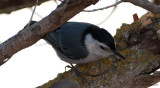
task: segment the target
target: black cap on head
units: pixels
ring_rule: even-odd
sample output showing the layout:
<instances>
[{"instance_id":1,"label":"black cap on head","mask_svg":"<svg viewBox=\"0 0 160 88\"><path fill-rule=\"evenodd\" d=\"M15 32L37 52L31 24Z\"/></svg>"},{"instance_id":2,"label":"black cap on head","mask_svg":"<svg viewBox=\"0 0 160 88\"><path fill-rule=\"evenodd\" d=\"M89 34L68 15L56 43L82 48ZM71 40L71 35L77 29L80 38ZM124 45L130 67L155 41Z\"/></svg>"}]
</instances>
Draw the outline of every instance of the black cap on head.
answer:
<instances>
[{"instance_id":1,"label":"black cap on head","mask_svg":"<svg viewBox=\"0 0 160 88\"><path fill-rule=\"evenodd\" d=\"M94 25L91 25L91 27L90 25L84 33L84 35L89 34L87 33L91 33L94 39L98 40L100 42L105 44L109 47L110 47L111 50L116 50L115 46L115 42L114 39L110 33L106 30L102 28L100 28Z\"/></svg>"}]
</instances>

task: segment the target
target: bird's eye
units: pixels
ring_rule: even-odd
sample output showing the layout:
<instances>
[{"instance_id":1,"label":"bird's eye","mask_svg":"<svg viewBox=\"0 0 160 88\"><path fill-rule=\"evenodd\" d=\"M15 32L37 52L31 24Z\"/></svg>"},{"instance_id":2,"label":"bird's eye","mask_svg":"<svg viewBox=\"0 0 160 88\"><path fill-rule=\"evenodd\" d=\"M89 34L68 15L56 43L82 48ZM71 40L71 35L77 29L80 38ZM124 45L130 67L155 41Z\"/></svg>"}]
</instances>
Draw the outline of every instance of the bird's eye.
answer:
<instances>
[{"instance_id":1,"label":"bird's eye","mask_svg":"<svg viewBox=\"0 0 160 88\"><path fill-rule=\"evenodd\" d=\"M102 50L106 50L107 48L100 45L100 47Z\"/></svg>"}]
</instances>

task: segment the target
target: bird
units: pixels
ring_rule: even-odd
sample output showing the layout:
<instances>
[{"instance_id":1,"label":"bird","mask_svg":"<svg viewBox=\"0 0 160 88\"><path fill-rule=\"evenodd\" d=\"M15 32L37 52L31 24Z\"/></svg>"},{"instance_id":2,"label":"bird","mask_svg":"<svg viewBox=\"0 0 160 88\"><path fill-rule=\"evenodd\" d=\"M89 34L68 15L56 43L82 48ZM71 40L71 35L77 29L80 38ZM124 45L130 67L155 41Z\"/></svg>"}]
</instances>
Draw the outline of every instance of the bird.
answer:
<instances>
[{"instance_id":1,"label":"bird","mask_svg":"<svg viewBox=\"0 0 160 88\"><path fill-rule=\"evenodd\" d=\"M120 58L125 59L125 57L120 54L116 49L115 41L111 34L108 31L93 24L82 22L66 22L61 26L48 34L44 37L44 40L54 48L56 52L60 59L66 62L71 64L71 66L73 66L72 64L81 64L88 63L112 56L113 55L118 55Z\"/></svg>"}]
</instances>

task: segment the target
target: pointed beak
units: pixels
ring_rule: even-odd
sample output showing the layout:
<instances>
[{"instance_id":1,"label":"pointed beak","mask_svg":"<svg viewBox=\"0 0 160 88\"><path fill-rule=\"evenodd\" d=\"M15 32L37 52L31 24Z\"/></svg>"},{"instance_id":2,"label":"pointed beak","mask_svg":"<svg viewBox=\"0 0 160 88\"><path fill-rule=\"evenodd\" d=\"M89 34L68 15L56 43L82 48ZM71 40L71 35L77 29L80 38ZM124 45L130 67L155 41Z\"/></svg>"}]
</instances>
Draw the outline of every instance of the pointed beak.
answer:
<instances>
[{"instance_id":1,"label":"pointed beak","mask_svg":"<svg viewBox=\"0 0 160 88\"><path fill-rule=\"evenodd\" d=\"M117 50L113 50L114 54L118 55L120 58L125 59L125 57L120 54Z\"/></svg>"}]
</instances>

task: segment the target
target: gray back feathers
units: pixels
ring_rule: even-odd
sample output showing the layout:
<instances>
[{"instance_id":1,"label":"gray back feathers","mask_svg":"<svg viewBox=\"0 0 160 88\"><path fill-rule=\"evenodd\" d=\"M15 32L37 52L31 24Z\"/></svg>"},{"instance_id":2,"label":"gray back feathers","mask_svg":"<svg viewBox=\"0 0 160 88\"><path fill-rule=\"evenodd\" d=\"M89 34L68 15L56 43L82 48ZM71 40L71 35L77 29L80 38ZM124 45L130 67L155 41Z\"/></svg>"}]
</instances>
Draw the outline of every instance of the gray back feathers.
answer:
<instances>
[{"instance_id":1,"label":"gray back feathers","mask_svg":"<svg viewBox=\"0 0 160 88\"><path fill-rule=\"evenodd\" d=\"M69 58L74 59L78 59L76 60L87 57L88 53L88 52L84 46L82 42L83 42L82 38L84 30L92 24L83 23L73 22L68 22L66 23L45 37L45 40L49 42L57 52L58 55L62 58L62 57L66 59ZM61 55L62 54L64 55Z\"/></svg>"}]
</instances>

